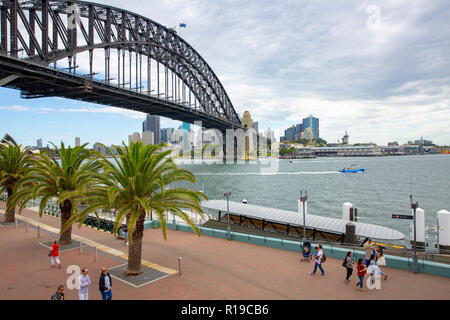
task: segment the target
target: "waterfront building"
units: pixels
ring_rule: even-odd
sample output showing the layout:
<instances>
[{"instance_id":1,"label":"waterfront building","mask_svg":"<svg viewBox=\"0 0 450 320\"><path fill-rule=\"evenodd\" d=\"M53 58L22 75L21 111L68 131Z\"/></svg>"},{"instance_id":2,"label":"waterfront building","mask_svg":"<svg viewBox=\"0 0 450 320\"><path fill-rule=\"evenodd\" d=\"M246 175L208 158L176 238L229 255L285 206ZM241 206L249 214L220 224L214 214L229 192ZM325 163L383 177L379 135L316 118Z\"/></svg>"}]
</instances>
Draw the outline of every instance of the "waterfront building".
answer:
<instances>
[{"instance_id":1,"label":"waterfront building","mask_svg":"<svg viewBox=\"0 0 450 320\"><path fill-rule=\"evenodd\" d=\"M408 145L403 145L399 147L399 151L400 151L406 154L418 154L431 153L435 153L437 152L435 147L433 146L428 146L416 144L406 144Z\"/></svg>"},{"instance_id":2,"label":"waterfront building","mask_svg":"<svg viewBox=\"0 0 450 320\"><path fill-rule=\"evenodd\" d=\"M107 148L106 148L99 143L98 142L94 144L93 149L93 150L98 152L104 155L108 155L110 154Z\"/></svg>"},{"instance_id":3,"label":"waterfront building","mask_svg":"<svg viewBox=\"0 0 450 320\"><path fill-rule=\"evenodd\" d=\"M416 145L431 145L434 143L430 140L424 140L422 136L420 140L415 140L413 144Z\"/></svg>"},{"instance_id":4,"label":"waterfront building","mask_svg":"<svg viewBox=\"0 0 450 320\"><path fill-rule=\"evenodd\" d=\"M142 133L148 131L153 132L154 136L154 143L159 145L160 141L160 117L155 115L147 114L146 120L143 123Z\"/></svg>"},{"instance_id":5,"label":"waterfront building","mask_svg":"<svg viewBox=\"0 0 450 320\"><path fill-rule=\"evenodd\" d=\"M80 146L80 137L76 137L75 140L75 146Z\"/></svg>"},{"instance_id":6,"label":"waterfront building","mask_svg":"<svg viewBox=\"0 0 450 320\"><path fill-rule=\"evenodd\" d=\"M142 141L144 145L149 145L154 144L154 132L150 131L144 131L142 134Z\"/></svg>"},{"instance_id":7,"label":"waterfront building","mask_svg":"<svg viewBox=\"0 0 450 320\"><path fill-rule=\"evenodd\" d=\"M308 141L312 141L314 138L314 133L312 128L308 127L304 130L304 133L302 138L308 140Z\"/></svg>"},{"instance_id":8,"label":"waterfront building","mask_svg":"<svg viewBox=\"0 0 450 320\"><path fill-rule=\"evenodd\" d=\"M42 139L38 139L37 142L37 148L40 149L42 148Z\"/></svg>"},{"instance_id":9,"label":"waterfront building","mask_svg":"<svg viewBox=\"0 0 450 320\"><path fill-rule=\"evenodd\" d=\"M389 145L387 146L381 146L381 151L383 155L403 155L404 153L400 151L400 147L397 145Z\"/></svg>"},{"instance_id":10,"label":"waterfront building","mask_svg":"<svg viewBox=\"0 0 450 320\"><path fill-rule=\"evenodd\" d=\"M324 147L316 147L312 148L316 156L320 157L321 156L339 157L340 156L344 157L349 156L381 156L382 154L380 146L370 145L362 145L360 146L344 146L328 147L330 146Z\"/></svg>"},{"instance_id":11,"label":"waterfront building","mask_svg":"<svg viewBox=\"0 0 450 320\"><path fill-rule=\"evenodd\" d=\"M311 128L313 132L313 139L318 139L319 137L319 119L314 117L311 115L308 117L303 119L302 127L303 131L306 131L307 128Z\"/></svg>"},{"instance_id":12,"label":"waterfront building","mask_svg":"<svg viewBox=\"0 0 450 320\"><path fill-rule=\"evenodd\" d=\"M344 145L348 145L349 143L349 137L347 133L347 129L345 132L345 134L342 139L342 144Z\"/></svg>"}]
</instances>

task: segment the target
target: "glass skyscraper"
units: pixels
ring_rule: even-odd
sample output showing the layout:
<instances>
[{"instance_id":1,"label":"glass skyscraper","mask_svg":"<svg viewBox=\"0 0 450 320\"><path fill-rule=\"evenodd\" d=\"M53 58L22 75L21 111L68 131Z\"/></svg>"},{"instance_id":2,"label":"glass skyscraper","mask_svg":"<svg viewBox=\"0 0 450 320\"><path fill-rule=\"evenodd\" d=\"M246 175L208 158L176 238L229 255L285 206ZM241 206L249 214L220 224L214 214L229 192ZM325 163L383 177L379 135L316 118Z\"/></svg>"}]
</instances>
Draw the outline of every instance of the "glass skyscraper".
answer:
<instances>
[{"instance_id":1,"label":"glass skyscraper","mask_svg":"<svg viewBox=\"0 0 450 320\"><path fill-rule=\"evenodd\" d=\"M160 142L160 117L155 115L147 114L146 120L143 123L143 132L149 131L154 133L154 144L159 144Z\"/></svg>"},{"instance_id":2,"label":"glass skyscraper","mask_svg":"<svg viewBox=\"0 0 450 320\"><path fill-rule=\"evenodd\" d=\"M311 128L313 132L313 139L318 139L319 137L319 119L314 117L311 115L308 117L303 119L303 123L302 125L303 131L307 128Z\"/></svg>"}]
</instances>

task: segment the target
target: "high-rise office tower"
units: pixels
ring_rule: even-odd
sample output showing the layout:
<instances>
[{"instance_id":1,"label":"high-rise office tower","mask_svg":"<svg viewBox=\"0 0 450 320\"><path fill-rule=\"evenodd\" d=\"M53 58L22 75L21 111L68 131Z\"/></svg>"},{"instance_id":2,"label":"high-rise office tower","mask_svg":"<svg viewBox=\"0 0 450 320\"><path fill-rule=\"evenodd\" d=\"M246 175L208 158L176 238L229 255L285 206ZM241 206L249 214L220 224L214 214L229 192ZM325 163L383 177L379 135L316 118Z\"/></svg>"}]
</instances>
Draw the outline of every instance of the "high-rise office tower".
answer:
<instances>
[{"instance_id":1,"label":"high-rise office tower","mask_svg":"<svg viewBox=\"0 0 450 320\"><path fill-rule=\"evenodd\" d=\"M293 126L285 130L284 140L289 141L295 141L295 127L293 124Z\"/></svg>"},{"instance_id":2,"label":"high-rise office tower","mask_svg":"<svg viewBox=\"0 0 450 320\"><path fill-rule=\"evenodd\" d=\"M144 131L142 134L142 141L144 145L147 145L154 144L154 133L150 131Z\"/></svg>"},{"instance_id":3,"label":"high-rise office tower","mask_svg":"<svg viewBox=\"0 0 450 320\"><path fill-rule=\"evenodd\" d=\"M37 142L37 148L40 149L42 148L42 139L38 139Z\"/></svg>"},{"instance_id":4,"label":"high-rise office tower","mask_svg":"<svg viewBox=\"0 0 450 320\"><path fill-rule=\"evenodd\" d=\"M306 131L307 128L311 128L313 133L313 139L318 139L319 137L319 119L314 117L311 115L308 117L303 119L303 121L302 125L303 131Z\"/></svg>"},{"instance_id":5,"label":"high-rise office tower","mask_svg":"<svg viewBox=\"0 0 450 320\"><path fill-rule=\"evenodd\" d=\"M75 140L75 146L80 146L80 137L76 137Z\"/></svg>"},{"instance_id":6,"label":"high-rise office tower","mask_svg":"<svg viewBox=\"0 0 450 320\"><path fill-rule=\"evenodd\" d=\"M143 130L141 131L145 132L148 131L153 132L154 136L154 144L159 144L160 142L160 117L155 115L147 114L146 120L143 123Z\"/></svg>"}]
</instances>

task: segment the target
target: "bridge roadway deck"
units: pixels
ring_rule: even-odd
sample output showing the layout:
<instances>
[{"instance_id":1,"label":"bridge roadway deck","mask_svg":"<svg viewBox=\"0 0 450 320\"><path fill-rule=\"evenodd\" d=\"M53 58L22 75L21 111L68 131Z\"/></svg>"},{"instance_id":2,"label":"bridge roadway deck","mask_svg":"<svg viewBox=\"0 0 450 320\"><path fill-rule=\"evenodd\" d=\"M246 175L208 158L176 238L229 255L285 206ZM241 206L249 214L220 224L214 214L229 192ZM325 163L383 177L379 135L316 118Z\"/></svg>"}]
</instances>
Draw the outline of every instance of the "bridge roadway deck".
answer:
<instances>
[{"instance_id":1,"label":"bridge roadway deck","mask_svg":"<svg viewBox=\"0 0 450 320\"><path fill-rule=\"evenodd\" d=\"M2 85L5 87L20 90L23 98L60 97L143 112L191 123L195 121L201 121L204 128L220 129L223 133L227 128L241 128L240 126L223 118L190 108L185 104L181 104L162 99L156 96L126 89L104 82L95 80L91 82L88 78L84 78L78 75L65 72L30 62L10 57L0 54L0 79L8 79L12 74L19 77Z\"/></svg>"},{"instance_id":2,"label":"bridge roadway deck","mask_svg":"<svg viewBox=\"0 0 450 320\"><path fill-rule=\"evenodd\" d=\"M298 253L249 244L204 236L200 237L188 232L167 230L167 242L162 238L161 229L150 229L145 231L143 242L143 259L176 270L178 269L178 257L182 257L182 276L175 274L139 288L135 288L117 280L113 283L113 299L159 299L170 300L185 299L226 300L267 299L271 300L300 299L362 299L366 300L391 299L406 300L415 299L450 300L450 279L422 274L415 275L410 272L384 267L383 270L389 275L386 281L382 281L380 290L356 291L353 285L344 283L345 271L338 260L329 258L324 265L326 277L311 276L307 273L313 269L313 263L301 262ZM121 264L107 255L99 254L99 262L94 262L92 250L84 250L84 254L80 257L77 249L61 253L62 269L51 269L46 249L37 243L53 238L49 235L41 232L41 240L37 239L36 230L31 228L25 233L25 225L19 224L18 230L11 226L0 227L0 254L2 258L2 273L9 276L2 278L0 288L0 299L49 299L58 284L65 283L68 276L64 268L71 264L83 265L89 268L93 284L90 289L90 300L97 300L101 298L97 286L99 268L103 265L110 267ZM124 242L113 238L111 234L85 227L80 228L73 226L73 233L114 249L126 252ZM35 212L25 209L21 216L58 228L61 220L50 216L39 218ZM66 290L67 299L77 299L76 290ZM0 209L3 213L5 206L4 202L0 202ZM356 283L356 276L352 275L352 284Z\"/></svg>"}]
</instances>

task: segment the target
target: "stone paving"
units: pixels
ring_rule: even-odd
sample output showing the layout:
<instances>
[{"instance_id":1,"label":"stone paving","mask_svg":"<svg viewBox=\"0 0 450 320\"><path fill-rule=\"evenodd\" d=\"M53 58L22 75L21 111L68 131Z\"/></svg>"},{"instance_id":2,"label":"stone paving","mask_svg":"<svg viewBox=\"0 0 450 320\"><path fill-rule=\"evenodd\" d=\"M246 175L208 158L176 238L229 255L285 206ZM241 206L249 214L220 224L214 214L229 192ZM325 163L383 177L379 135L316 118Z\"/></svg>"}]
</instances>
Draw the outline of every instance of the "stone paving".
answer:
<instances>
[{"instance_id":1,"label":"stone paving","mask_svg":"<svg viewBox=\"0 0 450 320\"><path fill-rule=\"evenodd\" d=\"M167 230L167 242L163 238L161 229L149 229L144 232L143 247L143 258L147 267L168 275L142 286L136 287L113 277L113 300L182 300L297 300L304 299L347 300L408 300L415 299L450 300L450 279L424 274L415 275L407 271L384 267L383 271L389 275L386 281L382 280L380 290L356 291L353 285L358 281L354 271L350 285L344 282L346 270L341 265L341 260L329 258L324 265L326 277L310 276L314 263L300 262L300 253L204 236L199 237L187 232ZM127 247L123 240L114 239L111 234L84 226L80 228L75 224L72 230L73 238L86 244L80 256L78 247L60 253L62 269L51 268L46 248L41 243L58 237L50 232L60 228L60 219L50 216L39 217L35 211L27 209L17 218L42 225L39 240L36 228L30 227L26 233L24 224L0 226L0 251L2 271L0 282L0 300L50 299L59 284L65 284L70 275L66 271L68 266L75 265L88 268L92 283L90 290L90 300L102 299L97 284L101 266L117 267L126 263ZM66 290L66 299L77 299L77 290ZM182 257L182 275L178 275L178 257ZM99 246L97 261L92 246ZM0 201L0 213L4 212L5 203Z\"/></svg>"}]
</instances>

